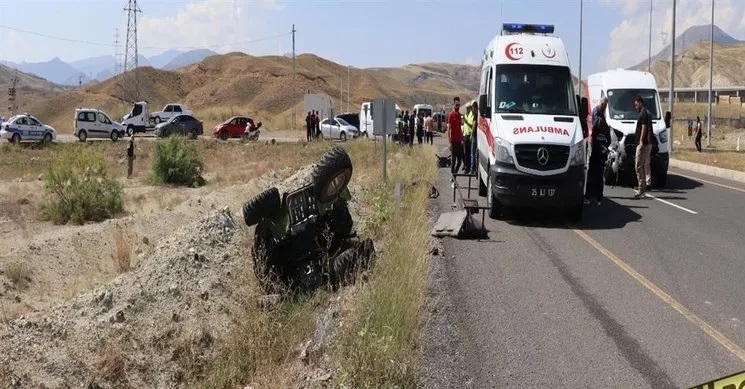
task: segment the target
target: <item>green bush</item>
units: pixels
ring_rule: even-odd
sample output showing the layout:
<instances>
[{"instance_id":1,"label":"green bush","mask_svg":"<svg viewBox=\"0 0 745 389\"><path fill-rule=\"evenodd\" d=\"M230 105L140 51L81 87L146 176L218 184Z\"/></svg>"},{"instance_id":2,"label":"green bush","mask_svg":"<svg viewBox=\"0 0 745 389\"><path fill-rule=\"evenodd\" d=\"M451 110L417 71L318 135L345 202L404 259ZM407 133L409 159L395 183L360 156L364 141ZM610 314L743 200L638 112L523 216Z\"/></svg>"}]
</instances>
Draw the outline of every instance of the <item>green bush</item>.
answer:
<instances>
[{"instance_id":1,"label":"green bush","mask_svg":"<svg viewBox=\"0 0 745 389\"><path fill-rule=\"evenodd\" d=\"M204 165L204 163L195 143L187 141L185 138L178 136L171 136L165 139L157 141L153 155L152 169L150 178L154 183L182 185L194 187L200 186L206 184L201 175Z\"/></svg>"},{"instance_id":2,"label":"green bush","mask_svg":"<svg viewBox=\"0 0 745 389\"><path fill-rule=\"evenodd\" d=\"M48 196L46 203L41 207L42 217L57 224L64 224L69 223L82 224L88 221L99 222L115 216L123 211L123 192L121 184L113 178L108 176L104 154L100 151L92 148L74 147L63 148L52 160L43 178L46 192Z\"/></svg>"}]
</instances>

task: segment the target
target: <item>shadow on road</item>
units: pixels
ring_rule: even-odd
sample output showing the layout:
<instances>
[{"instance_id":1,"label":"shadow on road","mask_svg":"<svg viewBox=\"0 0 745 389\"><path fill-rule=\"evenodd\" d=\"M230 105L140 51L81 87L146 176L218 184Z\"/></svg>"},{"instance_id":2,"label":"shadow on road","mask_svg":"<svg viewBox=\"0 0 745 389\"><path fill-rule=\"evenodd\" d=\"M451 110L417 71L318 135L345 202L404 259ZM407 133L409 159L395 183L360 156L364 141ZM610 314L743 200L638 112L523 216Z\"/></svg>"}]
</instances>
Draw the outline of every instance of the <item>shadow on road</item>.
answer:
<instances>
[{"instance_id":1,"label":"shadow on road","mask_svg":"<svg viewBox=\"0 0 745 389\"><path fill-rule=\"evenodd\" d=\"M643 201L633 206L622 205L614 201L607 197L599 207L594 204L586 205L585 207L583 220L577 224L573 224L568 222L565 215L558 213L550 213L540 210L520 210L518 216L506 221L511 224L528 227L534 227L558 229L606 230L620 229L626 226L627 224L641 220L641 215L634 211L634 209L641 208L647 208Z\"/></svg>"},{"instance_id":2,"label":"shadow on road","mask_svg":"<svg viewBox=\"0 0 745 389\"><path fill-rule=\"evenodd\" d=\"M694 189L703 185L702 183L698 181L692 180L688 178L676 175L673 173L668 173L667 184L665 188L657 189L653 188L655 192L666 193L682 193L679 191Z\"/></svg>"}]
</instances>

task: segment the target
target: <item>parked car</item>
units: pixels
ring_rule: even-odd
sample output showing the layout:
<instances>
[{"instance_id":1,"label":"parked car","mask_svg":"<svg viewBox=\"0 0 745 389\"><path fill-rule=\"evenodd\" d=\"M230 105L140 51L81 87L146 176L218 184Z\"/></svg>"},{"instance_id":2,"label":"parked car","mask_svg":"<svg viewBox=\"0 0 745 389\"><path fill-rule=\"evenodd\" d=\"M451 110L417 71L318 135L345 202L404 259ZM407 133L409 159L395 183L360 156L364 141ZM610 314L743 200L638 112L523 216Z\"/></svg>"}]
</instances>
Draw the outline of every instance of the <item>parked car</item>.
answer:
<instances>
[{"instance_id":1,"label":"parked car","mask_svg":"<svg viewBox=\"0 0 745 389\"><path fill-rule=\"evenodd\" d=\"M198 136L203 134L203 122L190 115L182 114L171 118L167 122L156 125L155 128L154 133L156 137L167 137L173 134L176 134L184 136L188 136L192 139L197 139Z\"/></svg>"},{"instance_id":2,"label":"parked car","mask_svg":"<svg viewBox=\"0 0 745 389\"><path fill-rule=\"evenodd\" d=\"M115 121L111 120L109 116L102 110L90 108L76 108L74 119L74 131L73 135L77 137L80 141L84 142L89 138L107 138L116 141L125 135L125 127L121 124Z\"/></svg>"},{"instance_id":3,"label":"parked car","mask_svg":"<svg viewBox=\"0 0 745 389\"><path fill-rule=\"evenodd\" d=\"M361 132L358 129L342 119L338 118L331 119L325 118L320 123L321 136L330 139L339 139L343 141L346 141L348 137L357 138Z\"/></svg>"},{"instance_id":4,"label":"parked car","mask_svg":"<svg viewBox=\"0 0 745 389\"><path fill-rule=\"evenodd\" d=\"M54 128L48 125L43 124L40 120L26 113L12 116L6 121L0 124L0 138L5 139L12 143L17 143L23 141L42 141L46 143L56 140L56 132Z\"/></svg>"},{"instance_id":5,"label":"parked car","mask_svg":"<svg viewBox=\"0 0 745 389\"><path fill-rule=\"evenodd\" d=\"M214 127L213 132L213 137L225 140L229 138L241 138L244 134L247 126L257 126L253 119L245 116L235 116Z\"/></svg>"},{"instance_id":6,"label":"parked car","mask_svg":"<svg viewBox=\"0 0 745 389\"><path fill-rule=\"evenodd\" d=\"M157 124L168 121L173 117L184 114L187 115L193 115L192 111L188 109L182 104L170 103L165 105L162 111L156 111L151 113L150 118Z\"/></svg>"},{"instance_id":7,"label":"parked car","mask_svg":"<svg viewBox=\"0 0 745 389\"><path fill-rule=\"evenodd\" d=\"M359 130L360 130L360 121L359 114L357 113L342 113L336 115L335 118L344 120L345 121Z\"/></svg>"}]
</instances>

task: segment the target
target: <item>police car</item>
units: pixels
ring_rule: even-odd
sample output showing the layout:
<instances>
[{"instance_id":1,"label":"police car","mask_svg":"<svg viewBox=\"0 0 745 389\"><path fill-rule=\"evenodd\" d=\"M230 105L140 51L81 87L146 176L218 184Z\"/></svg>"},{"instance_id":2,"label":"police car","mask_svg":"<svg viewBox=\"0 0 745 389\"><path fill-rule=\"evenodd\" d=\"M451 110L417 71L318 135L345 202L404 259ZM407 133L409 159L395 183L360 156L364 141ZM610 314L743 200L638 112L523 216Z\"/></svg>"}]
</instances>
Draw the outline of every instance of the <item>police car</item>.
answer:
<instances>
[{"instance_id":1,"label":"police car","mask_svg":"<svg viewBox=\"0 0 745 389\"><path fill-rule=\"evenodd\" d=\"M51 142L56 139L56 132L54 128L44 124L36 118L28 114L20 114L12 116L0 124L0 138L7 140L12 143L17 143L23 141L38 141Z\"/></svg>"}]
</instances>

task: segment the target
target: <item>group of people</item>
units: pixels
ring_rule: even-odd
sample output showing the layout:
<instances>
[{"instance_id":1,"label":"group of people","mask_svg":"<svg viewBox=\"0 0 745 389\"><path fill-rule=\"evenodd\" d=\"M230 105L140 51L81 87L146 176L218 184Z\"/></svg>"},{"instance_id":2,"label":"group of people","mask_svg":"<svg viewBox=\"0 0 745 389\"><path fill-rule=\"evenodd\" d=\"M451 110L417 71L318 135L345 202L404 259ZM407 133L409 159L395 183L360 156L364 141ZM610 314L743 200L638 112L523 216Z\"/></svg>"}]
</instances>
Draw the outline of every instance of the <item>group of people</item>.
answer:
<instances>
[{"instance_id":1,"label":"group of people","mask_svg":"<svg viewBox=\"0 0 745 389\"><path fill-rule=\"evenodd\" d=\"M408 110L398 114L398 136L399 142L413 146L415 136L419 145L423 144L422 143L433 144L434 136L434 121L431 113L412 112L411 115Z\"/></svg>"},{"instance_id":2,"label":"group of people","mask_svg":"<svg viewBox=\"0 0 745 389\"><path fill-rule=\"evenodd\" d=\"M607 158L607 151L611 143L610 128L605 119L605 111L609 100L603 97L598 105L592 109L592 130L590 136L590 154L587 175L587 182L585 194L585 203L589 204L593 199L598 205L602 204L604 183L603 176ZM635 152L635 168L637 179L637 185L634 195L635 199L645 197L649 184L651 175L650 163L652 146L655 140L652 129L652 116L647 108L644 100L641 96L637 96L634 101L635 108L639 114L637 119L635 136L638 141Z\"/></svg>"},{"instance_id":3,"label":"group of people","mask_svg":"<svg viewBox=\"0 0 745 389\"><path fill-rule=\"evenodd\" d=\"M313 110L308 112L305 119L306 125L306 133L307 141L309 142L315 139L318 139L321 133L320 130L320 122L321 120L319 112L317 110Z\"/></svg>"},{"instance_id":4,"label":"group of people","mask_svg":"<svg viewBox=\"0 0 745 389\"><path fill-rule=\"evenodd\" d=\"M478 158L478 151L476 131L478 121L478 103L474 101L471 105L466 107L466 113L462 119L460 112L460 97L456 96L453 100L453 109L449 114L447 120L447 129L448 137L452 159L451 164L451 173L455 174L462 170L463 174L476 174ZM452 185L454 185L453 178L451 178Z\"/></svg>"}]
</instances>

